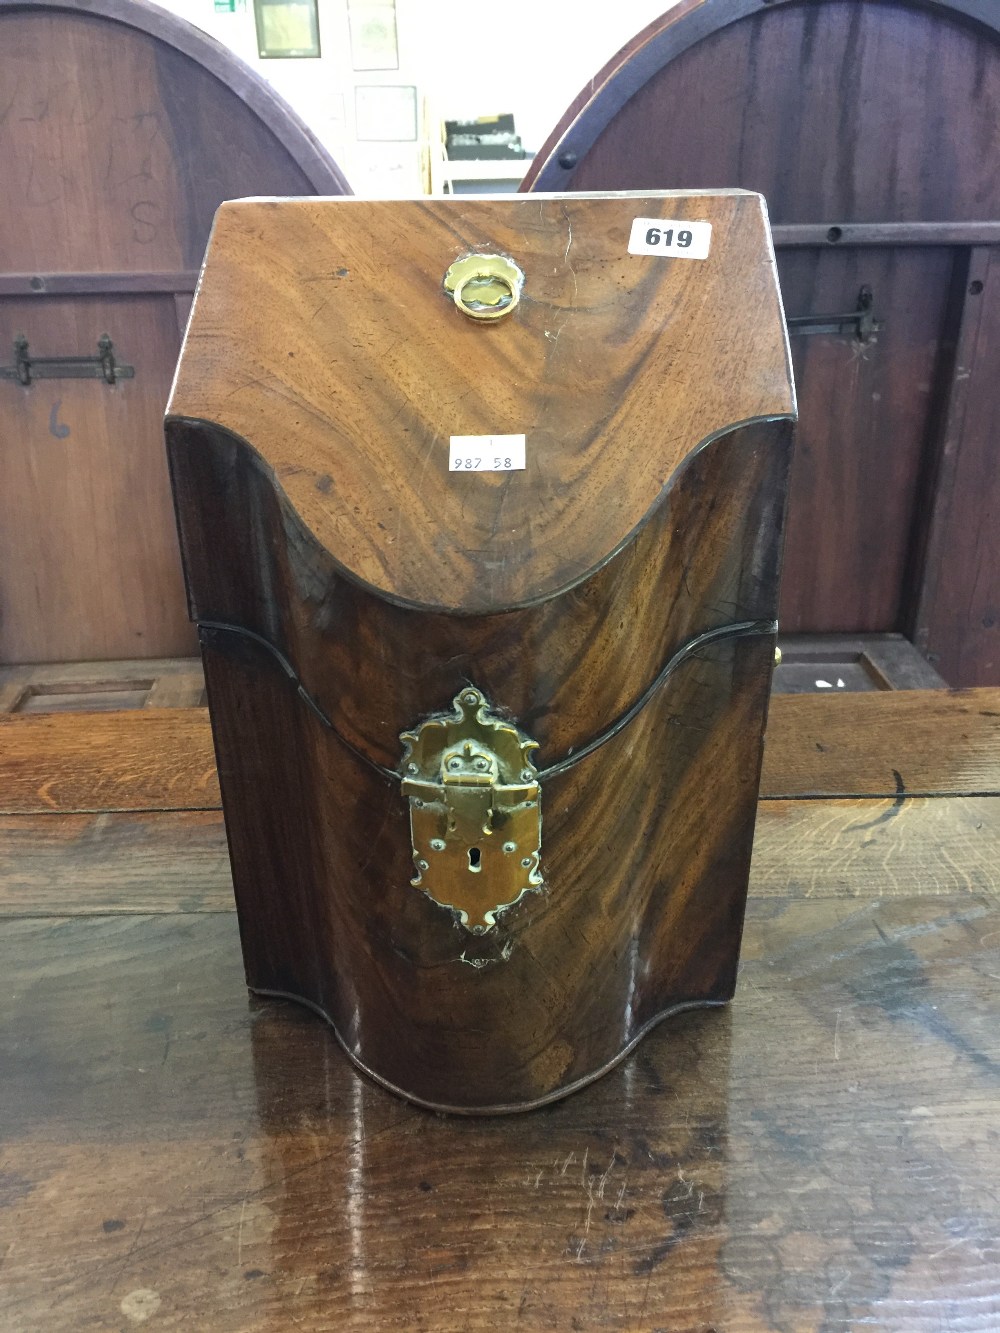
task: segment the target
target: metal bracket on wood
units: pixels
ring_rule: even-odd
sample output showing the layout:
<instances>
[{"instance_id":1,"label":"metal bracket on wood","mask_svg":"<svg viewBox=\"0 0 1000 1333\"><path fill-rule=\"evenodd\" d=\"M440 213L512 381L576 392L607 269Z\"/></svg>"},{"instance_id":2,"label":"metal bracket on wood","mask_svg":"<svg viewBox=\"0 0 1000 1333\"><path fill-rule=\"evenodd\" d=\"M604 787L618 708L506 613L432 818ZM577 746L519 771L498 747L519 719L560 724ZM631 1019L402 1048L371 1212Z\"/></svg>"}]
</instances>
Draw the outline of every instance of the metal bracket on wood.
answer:
<instances>
[{"instance_id":1,"label":"metal bracket on wood","mask_svg":"<svg viewBox=\"0 0 1000 1333\"><path fill-rule=\"evenodd\" d=\"M36 379L72 378L76 379L93 378L102 379L111 386L121 379L134 378L134 366L120 364L116 359L110 335L104 334L98 339L98 356L31 357L28 340L22 333L14 338L14 361L12 365L0 367L0 379L13 380L28 388Z\"/></svg>"},{"instance_id":2,"label":"metal bracket on wood","mask_svg":"<svg viewBox=\"0 0 1000 1333\"><path fill-rule=\"evenodd\" d=\"M845 314L800 316L787 319L789 336L807 336L824 334L841 335L853 334L861 344L869 343L885 323L875 318L873 290L866 285L860 289L856 310Z\"/></svg>"}]
</instances>

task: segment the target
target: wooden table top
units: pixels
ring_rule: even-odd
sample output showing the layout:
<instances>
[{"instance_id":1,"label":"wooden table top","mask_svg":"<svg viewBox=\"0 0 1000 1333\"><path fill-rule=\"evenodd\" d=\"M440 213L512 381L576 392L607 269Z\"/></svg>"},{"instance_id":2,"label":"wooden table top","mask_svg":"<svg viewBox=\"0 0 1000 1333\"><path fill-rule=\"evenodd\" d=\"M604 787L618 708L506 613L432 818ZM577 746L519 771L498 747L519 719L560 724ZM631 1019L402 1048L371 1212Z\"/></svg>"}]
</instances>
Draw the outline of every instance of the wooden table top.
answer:
<instances>
[{"instance_id":1,"label":"wooden table top","mask_svg":"<svg viewBox=\"0 0 1000 1333\"><path fill-rule=\"evenodd\" d=\"M319 1019L287 1003L249 999L245 989L205 710L0 717L0 1325L3 1329L338 1330L634 1330L638 1333L830 1333L864 1329L995 1333L1000 1326L1000 908L1000 690L777 697L773 702L739 990L730 1008L679 1015L659 1026L617 1070L562 1103L518 1117L460 1121L410 1107L356 1075Z\"/></svg>"}]
</instances>

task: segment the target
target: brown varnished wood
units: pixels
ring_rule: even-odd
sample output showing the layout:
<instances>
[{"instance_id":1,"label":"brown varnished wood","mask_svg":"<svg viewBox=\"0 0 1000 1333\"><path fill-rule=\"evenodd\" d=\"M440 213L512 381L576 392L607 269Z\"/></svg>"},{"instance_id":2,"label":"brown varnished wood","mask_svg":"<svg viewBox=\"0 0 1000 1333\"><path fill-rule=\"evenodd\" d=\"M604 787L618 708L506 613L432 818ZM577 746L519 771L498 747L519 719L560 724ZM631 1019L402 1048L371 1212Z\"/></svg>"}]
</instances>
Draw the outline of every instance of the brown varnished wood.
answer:
<instances>
[{"instance_id":1,"label":"brown varnished wood","mask_svg":"<svg viewBox=\"0 0 1000 1333\"><path fill-rule=\"evenodd\" d=\"M862 284L872 287L886 325L866 346L845 337L813 336L790 339L802 421L791 481L786 552L788 579L782 592L781 621L783 632L859 632L899 629L905 624L907 583L913 578L912 537L929 429L942 388L937 375L950 292L955 279L955 256L951 248L822 249L780 253L782 295L788 316L854 310Z\"/></svg>"},{"instance_id":2,"label":"brown varnished wood","mask_svg":"<svg viewBox=\"0 0 1000 1333\"><path fill-rule=\"evenodd\" d=\"M708 437L754 417L788 415L794 410L777 296L759 199L737 192L722 195L486 200L439 199L388 209L376 202L246 201L222 208L169 409L171 417L203 419L225 427L254 447L317 542L353 575L400 601L480 612L540 598L589 572L623 543L646 516L679 462ZM512 316L490 327L464 317L440 289L445 271L456 258L483 245L517 258L527 276L522 302ZM662 262L626 254L631 221L645 210L653 217L711 218L716 233L708 260ZM452 477L447 468L449 436L524 433L533 441L524 473ZM392 501L402 479L410 503ZM452 535L445 547L434 540L441 529Z\"/></svg>"},{"instance_id":3,"label":"brown varnished wood","mask_svg":"<svg viewBox=\"0 0 1000 1333\"><path fill-rule=\"evenodd\" d=\"M13 917L129 913L135 914L217 912L234 911L231 873L220 811L154 811L126 812L103 810L89 815L22 814L0 816L0 916Z\"/></svg>"},{"instance_id":4,"label":"brown varnished wood","mask_svg":"<svg viewBox=\"0 0 1000 1333\"><path fill-rule=\"evenodd\" d=\"M984 221L1000 215L1000 187L980 156L992 139L994 110L1000 94L999 21L992 5L982 4L974 17L963 0L892 0L789 2L762 6L753 0L697 1L673 6L624 46L585 87L535 157L523 184L525 190L634 188L713 187L720 180L760 190L768 198L774 223ZM824 97L802 95L831 89L845 93L837 118ZM651 132L666 114L686 132L668 137ZM954 140L955 114L966 118L968 141ZM794 115L788 114L792 79L796 90Z\"/></svg>"},{"instance_id":5,"label":"brown varnished wood","mask_svg":"<svg viewBox=\"0 0 1000 1333\"><path fill-rule=\"evenodd\" d=\"M793 393L761 201L730 193L386 203L246 201L221 210L171 401L167 436L192 616L199 622L249 985L303 1001L330 1019L350 1056L388 1086L428 1105L461 1111L522 1109L563 1094L617 1060L658 1018L688 1005L725 1003L734 986L771 666ZM409 803L400 788L401 736L471 683L539 744L544 884L511 903L484 874L485 934L463 925L455 911L414 887ZM445 269L465 251L482 248L511 255L527 275L520 305L492 327L467 319L440 288ZM706 261L627 255L633 217L711 221L713 246ZM505 475L448 473L450 435L525 433L528 467Z\"/></svg>"},{"instance_id":6,"label":"brown varnished wood","mask_svg":"<svg viewBox=\"0 0 1000 1333\"><path fill-rule=\"evenodd\" d=\"M128 299L127 310L109 311L108 299L95 296L38 300L18 298L0 302L0 354L9 365L15 333L26 332L33 355L96 355L99 334L110 331L120 360L137 367L136 377L110 387L101 380L45 380L29 388L0 381L0 397L9 445L0 464L0 603L3 609L2 652L5 661L28 662L190 654L192 644L184 608L182 575L158 428L180 342L172 296L163 294Z\"/></svg>"},{"instance_id":7,"label":"brown varnished wood","mask_svg":"<svg viewBox=\"0 0 1000 1333\"><path fill-rule=\"evenodd\" d=\"M393 769L400 759L399 736L433 699L443 708L469 680L519 718L543 747L543 763L556 763L624 715L675 652L699 635L734 623L773 620L790 439L771 423L736 429L690 456L632 540L563 597L480 616L472 626L468 617L371 600L313 540L246 445L222 432L184 420L171 423L171 457L188 562L199 571L191 608L199 623L236 625L265 639L293 665L303 686L342 735L377 762ZM372 677L372 662L379 662L383 686ZM472 477L457 480L468 497ZM231 553L225 562L215 557L219 549Z\"/></svg>"},{"instance_id":8,"label":"brown varnished wood","mask_svg":"<svg viewBox=\"0 0 1000 1333\"><path fill-rule=\"evenodd\" d=\"M207 709L146 708L128 712L0 715L0 813L61 812L113 809L217 809L220 801Z\"/></svg>"},{"instance_id":9,"label":"brown varnished wood","mask_svg":"<svg viewBox=\"0 0 1000 1333\"><path fill-rule=\"evenodd\" d=\"M999 1128L995 1084L998 1044L990 973L997 972L997 898L969 893L953 898L777 899L750 905L740 999L730 1012L685 1014L655 1032L632 1061L544 1114L470 1122L428 1115L355 1078L319 1026L291 1005L245 1000L234 918L217 914L8 922L0 946L10 996L0 1011L0 1048L17 1062L18 1076L4 1083L4 1196L0 1232L5 1260L0 1316L10 1328L133 1327L147 1310L151 1327L233 1333L279 1328L457 1332L473 1329L719 1329L729 1333L811 1333L837 1326L990 1333L1000 1315L992 1145Z\"/></svg>"},{"instance_id":10,"label":"brown varnished wood","mask_svg":"<svg viewBox=\"0 0 1000 1333\"><path fill-rule=\"evenodd\" d=\"M15 1329L156 1328L234 1333L261 1330L412 1330L691 1329L746 1333L815 1333L840 1326L992 1333L1000 1317L993 1145L997 1136L995 978L998 971L997 798L765 801L759 816L737 999L731 1010L677 1015L604 1079L538 1114L472 1121L429 1115L356 1078L317 1023L293 1005L246 999L219 814L25 815L0 821L0 912L17 917L0 932L2 1107L0 1323ZM903 707L896 743L945 747L981 712L999 712L995 691L917 696L929 711L924 726L902 692L870 696L883 719ZM171 728L148 738L144 768L162 790L191 745L185 710L170 711ZM844 700L802 699L802 749L845 740ZM863 744L874 715L856 713L855 784L872 786L882 759ZM775 699L770 730L792 721Z\"/></svg>"},{"instance_id":11,"label":"brown varnished wood","mask_svg":"<svg viewBox=\"0 0 1000 1333\"><path fill-rule=\"evenodd\" d=\"M32 210L32 226L18 226L11 215L1 251L4 273L87 274L134 272L198 270L215 210L223 199L270 176L273 189L291 193L343 193L347 184L306 127L268 85L224 47L192 25L142 0L0 0L3 86L10 91L1 140L11 201ZM23 78L24 67L32 67L33 79Z\"/></svg>"},{"instance_id":12,"label":"brown varnished wood","mask_svg":"<svg viewBox=\"0 0 1000 1333\"><path fill-rule=\"evenodd\" d=\"M407 804L391 779L373 778L371 771L309 713L257 646L219 633L206 644L205 657L249 984L256 989L305 998L329 1017L349 1053L381 1079L419 1101L455 1109L514 1108L550 1097L614 1060L660 1014L682 1004L726 1001L732 992L752 834L763 706L774 639L762 635L715 645L681 666L637 720L595 756L543 784L544 893L529 893L484 937L473 936L427 896L412 888ZM636 778L614 788L607 774ZM488 1059L481 1056L483 1032L490 1032ZM410 1041L399 1041L401 1024L413 1031Z\"/></svg>"},{"instance_id":13,"label":"brown varnished wood","mask_svg":"<svg viewBox=\"0 0 1000 1333\"><path fill-rule=\"evenodd\" d=\"M943 896L996 891L996 848L1000 833L1000 799L996 796L915 797L763 800L757 812L750 877L749 900L800 897L808 899ZM235 912L232 878L221 811L157 810L63 815L27 814L0 816L0 917Z\"/></svg>"},{"instance_id":14,"label":"brown varnished wood","mask_svg":"<svg viewBox=\"0 0 1000 1333\"><path fill-rule=\"evenodd\" d=\"M6 429L0 465L0 661L23 662L177 655L192 651L159 425L181 341L176 295L192 292L215 210L222 200L251 193L342 193L348 186L314 137L251 70L197 29L141 0L0 0L0 176L4 181L4 224L0 238L0 360L11 363L15 335L25 334L32 356L94 356L102 333L112 336L118 361L136 367L136 376L110 388L99 380L44 380L27 387L0 381L0 409Z\"/></svg>"},{"instance_id":15,"label":"brown varnished wood","mask_svg":"<svg viewBox=\"0 0 1000 1333\"><path fill-rule=\"evenodd\" d=\"M940 795L963 790L1000 794L1000 756L995 723L1000 714L1000 690L952 692L892 691L832 698L828 695L775 696L770 703L761 796L897 796L895 770L909 775L908 790ZM208 710L183 708L96 715L13 716L0 719L0 786L5 813L69 813L98 810L220 809Z\"/></svg>"},{"instance_id":16,"label":"brown varnished wood","mask_svg":"<svg viewBox=\"0 0 1000 1333\"><path fill-rule=\"evenodd\" d=\"M871 287L883 329L867 344L828 335L792 339L802 418L791 487L781 618L786 633L904 631L932 651L952 686L986 685L1000 679L992 638L997 617L988 590L995 583L989 502L975 481L990 450L990 366L997 357L988 330L979 354L953 355L960 327L966 344L988 303L969 286L969 246L995 246L1000 197L990 163L1000 91L1000 23L995 5L967 0L778 0L698 0L671 6L624 47L581 91L534 160L522 189L635 189L723 183L761 191L768 200L786 309L790 316L851 311L863 284ZM973 405L962 428L965 397Z\"/></svg>"},{"instance_id":17,"label":"brown varnished wood","mask_svg":"<svg viewBox=\"0 0 1000 1333\"><path fill-rule=\"evenodd\" d=\"M780 695L772 701L761 789L769 796L876 796L973 793L996 794L1000 789L1000 690L940 691L907 690L889 693L837 695L825 699L820 709L809 695Z\"/></svg>"}]
</instances>

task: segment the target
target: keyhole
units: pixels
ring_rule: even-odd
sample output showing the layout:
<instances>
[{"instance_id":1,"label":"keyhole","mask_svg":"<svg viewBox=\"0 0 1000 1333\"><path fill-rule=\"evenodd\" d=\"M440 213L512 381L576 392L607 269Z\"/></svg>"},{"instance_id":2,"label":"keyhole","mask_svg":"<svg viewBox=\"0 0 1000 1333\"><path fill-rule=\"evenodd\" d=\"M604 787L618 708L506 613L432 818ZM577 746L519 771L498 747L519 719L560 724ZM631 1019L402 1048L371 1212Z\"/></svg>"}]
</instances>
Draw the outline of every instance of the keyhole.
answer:
<instances>
[{"instance_id":1,"label":"keyhole","mask_svg":"<svg viewBox=\"0 0 1000 1333\"><path fill-rule=\"evenodd\" d=\"M481 871L481 849L477 846L469 849L468 852L469 868L470 872L477 873Z\"/></svg>"}]
</instances>

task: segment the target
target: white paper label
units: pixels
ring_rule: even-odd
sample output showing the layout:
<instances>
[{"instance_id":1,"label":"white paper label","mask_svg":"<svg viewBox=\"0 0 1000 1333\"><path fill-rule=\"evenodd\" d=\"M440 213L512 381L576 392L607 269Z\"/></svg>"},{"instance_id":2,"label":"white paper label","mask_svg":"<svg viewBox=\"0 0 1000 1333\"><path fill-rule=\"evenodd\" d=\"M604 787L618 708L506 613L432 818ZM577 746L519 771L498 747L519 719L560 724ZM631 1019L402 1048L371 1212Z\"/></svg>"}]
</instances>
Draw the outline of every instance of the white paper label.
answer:
<instances>
[{"instance_id":1,"label":"white paper label","mask_svg":"<svg viewBox=\"0 0 1000 1333\"><path fill-rule=\"evenodd\" d=\"M525 446L526 438L524 434L492 435L452 436L450 440L449 471L494 472L525 470Z\"/></svg>"},{"instance_id":2,"label":"white paper label","mask_svg":"<svg viewBox=\"0 0 1000 1333\"><path fill-rule=\"evenodd\" d=\"M635 255L657 255L674 258L704 259L708 257L711 242L712 224L707 222L691 222L667 219L637 218L633 221L628 244L628 253Z\"/></svg>"}]
</instances>

